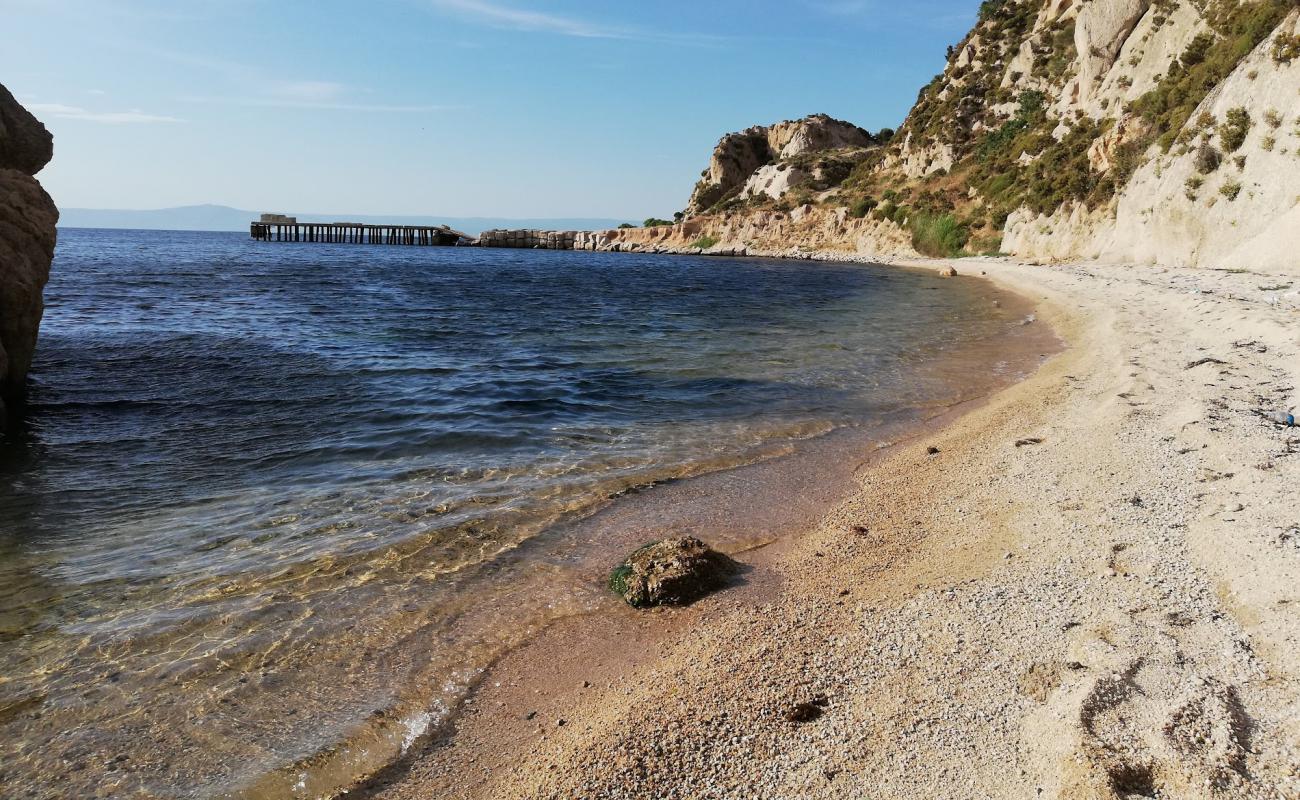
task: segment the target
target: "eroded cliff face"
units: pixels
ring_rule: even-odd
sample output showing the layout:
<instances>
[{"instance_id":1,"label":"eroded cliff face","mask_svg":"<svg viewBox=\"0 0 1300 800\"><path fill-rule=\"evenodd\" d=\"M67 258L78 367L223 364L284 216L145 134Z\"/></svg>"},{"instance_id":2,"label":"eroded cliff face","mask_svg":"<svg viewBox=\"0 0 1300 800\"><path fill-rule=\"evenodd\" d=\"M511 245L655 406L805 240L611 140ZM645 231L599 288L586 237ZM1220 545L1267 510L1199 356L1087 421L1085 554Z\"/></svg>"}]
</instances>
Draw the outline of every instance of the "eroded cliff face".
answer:
<instances>
[{"instance_id":1,"label":"eroded cliff face","mask_svg":"<svg viewBox=\"0 0 1300 800\"><path fill-rule=\"evenodd\" d=\"M4 86L0 85L0 411L4 401L21 397L34 351L43 308L43 289L47 281L55 247L58 212L52 200L34 177L52 157L52 137L42 124L17 102Z\"/></svg>"},{"instance_id":2,"label":"eroded cliff face","mask_svg":"<svg viewBox=\"0 0 1300 800\"><path fill-rule=\"evenodd\" d=\"M707 212L730 200L756 195L777 199L820 175L829 175L835 163L852 164L877 142L870 134L853 124L837 120L823 114L814 114L799 120L781 122L771 126L756 126L741 132L728 134L721 139L688 202L686 213L690 217Z\"/></svg>"},{"instance_id":3,"label":"eroded cliff face","mask_svg":"<svg viewBox=\"0 0 1300 800\"><path fill-rule=\"evenodd\" d=\"M900 240L928 256L1001 251L1025 259L1082 259L1228 268L1253 267L1300 273L1300 4L1296 0L987 0L971 33L950 51L946 69L926 87L897 135L888 142L825 142L826 154L846 146L853 155L847 170L825 170L815 179L807 163L785 157L771 136L781 125L724 137L687 209L688 226L655 233L622 234L622 240L645 238L683 247L693 241L754 249L831 249L883 254L896 253ZM786 238L780 248L755 246L775 239L762 225L775 226Z\"/></svg>"}]
</instances>

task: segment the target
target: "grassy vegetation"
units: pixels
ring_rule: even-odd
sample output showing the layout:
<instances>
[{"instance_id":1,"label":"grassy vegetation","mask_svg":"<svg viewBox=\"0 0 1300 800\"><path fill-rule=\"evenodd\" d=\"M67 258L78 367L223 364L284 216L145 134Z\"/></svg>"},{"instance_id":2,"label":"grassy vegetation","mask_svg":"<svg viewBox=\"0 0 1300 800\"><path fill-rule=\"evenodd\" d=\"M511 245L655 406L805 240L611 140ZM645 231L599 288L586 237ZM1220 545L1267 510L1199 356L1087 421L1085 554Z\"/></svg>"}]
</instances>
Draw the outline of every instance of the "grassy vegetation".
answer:
<instances>
[{"instance_id":1,"label":"grassy vegetation","mask_svg":"<svg viewBox=\"0 0 1300 800\"><path fill-rule=\"evenodd\" d=\"M693 242L689 247L703 249L708 249L715 246L720 242L717 238L710 235L703 235Z\"/></svg>"},{"instance_id":2,"label":"grassy vegetation","mask_svg":"<svg viewBox=\"0 0 1300 800\"><path fill-rule=\"evenodd\" d=\"M877 207L878 203L874 198L868 197L860 197L855 200L849 205L848 210L849 216L855 218L864 218L873 210Z\"/></svg>"},{"instance_id":3,"label":"grassy vegetation","mask_svg":"<svg viewBox=\"0 0 1300 800\"><path fill-rule=\"evenodd\" d=\"M667 226L674 224L672 221L651 217L653 218L647 218L643 223L643 227L648 228Z\"/></svg>"},{"instance_id":4,"label":"grassy vegetation","mask_svg":"<svg viewBox=\"0 0 1300 800\"><path fill-rule=\"evenodd\" d=\"M970 237L969 230L952 214L935 215L920 213L912 216L910 220L913 247L921 254L934 257L954 257L962 254L965 246Z\"/></svg>"}]
</instances>

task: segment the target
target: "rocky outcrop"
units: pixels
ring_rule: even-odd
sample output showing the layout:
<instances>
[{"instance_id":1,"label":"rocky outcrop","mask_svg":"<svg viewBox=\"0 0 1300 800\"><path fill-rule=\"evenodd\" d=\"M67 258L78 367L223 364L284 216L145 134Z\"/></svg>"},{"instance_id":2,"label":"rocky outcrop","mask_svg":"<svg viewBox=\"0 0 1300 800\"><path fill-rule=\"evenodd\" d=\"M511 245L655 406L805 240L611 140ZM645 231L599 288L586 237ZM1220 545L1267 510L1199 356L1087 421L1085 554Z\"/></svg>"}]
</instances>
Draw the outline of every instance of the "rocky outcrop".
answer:
<instances>
[{"instance_id":1,"label":"rocky outcrop","mask_svg":"<svg viewBox=\"0 0 1300 800\"><path fill-rule=\"evenodd\" d=\"M855 126L820 115L730 134L720 141L679 225L575 234L571 247L584 250L822 257L830 253L883 258L999 252L1030 260L1100 259L1124 263L1263 269L1300 274L1300 8L1289 0L986 0L973 31L951 51L946 68L922 92L897 135L873 137ZM532 235L510 240L546 248L553 239Z\"/></svg>"},{"instance_id":2,"label":"rocky outcrop","mask_svg":"<svg viewBox=\"0 0 1300 800\"><path fill-rule=\"evenodd\" d=\"M0 168L16 170L30 176L39 172L53 157L52 136L41 123L22 106L4 86L0 84Z\"/></svg>"},{"instance_id":3,"label":"rocky outcrop","mask_svg":"<svg viewBox=\"0 0 1300 800\"><path fill-rule=\"evenodd\" d=\"M22 393L35 348L38 330L43 311L43 289L47 281L55 246L58 211L50 197L33 177L52 158L52 138L41 123L22 107L4 87L0 85L0 401L17 398Z\"/></svg>"},{"instance_id":4,"label":"rocky outcrop","mask_svg":"<svg viewBox=\"0 0 1300 800\"><path fill-rule=\"evenodd\" d=\"M688 537L663 540L640 548L614 570L609 579L610 588L634 608L646 608L663 605L684 605L723 587L737 570L737 565L728 557L711 549L697 538Z\"/></svg>"},{"instance_id":5,"label":"rocky outcrop","mask_svg":"<svg viewBox=\"0 0 1300 800\"><path fill-rule=\"evenodd\" d=\"M855 125L834 119L824 114L814 114L800 120L786 121L770 126L756 126L740 132L728 134L720 140L687 205L686 216L701 214L723 201L740 195L760 169L779 166L783 161L788 168L790 160L808 154L840 149L870 147L875 141L869 133ZM770 188L772 180L770 176L758 179ZM782 186L787 191L794 186L787 179Z\"/></svg>"},{"instance_id":6,"label":"rocky outcrop","mask_svg":"<svg viewBox=\"0 0 1300 800\"><path fill-rule=\"evenodd\" d=\"M891 259L915 256L910 233L901 224L868 216L854 217L848 209L825 205L805 204L787 211L776 209L734 211L692 218L671 226L626 229L580 233L575 242L575 249L602 251L767 256L810 258L824 252L851 253L866 258Z\"/></svg>"}]
</instances>

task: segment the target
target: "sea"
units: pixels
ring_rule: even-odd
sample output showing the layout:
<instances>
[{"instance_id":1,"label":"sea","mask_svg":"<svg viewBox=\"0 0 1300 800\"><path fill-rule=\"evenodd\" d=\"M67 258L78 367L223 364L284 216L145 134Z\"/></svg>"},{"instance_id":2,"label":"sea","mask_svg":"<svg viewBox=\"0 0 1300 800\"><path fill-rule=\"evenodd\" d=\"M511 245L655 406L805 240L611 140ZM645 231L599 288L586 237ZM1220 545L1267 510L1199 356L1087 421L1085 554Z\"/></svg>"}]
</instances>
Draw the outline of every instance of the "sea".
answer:
<instances>
[{"instance_id":1,"label":"sea","mask_svg":"<svg viewBox=\"0 0 1300 800\"><path fill-rule=\"evenodd\" d=\"M807 529L848 486L861 457L928 428L1035 369L1052 345L1028 302L973 276L944 281L929 271L856 264L641 254L254 242L246 234L64 229L59 236L29 395L0 440L0 795L9 798L328 798L442 730L494 662L561 619L629 612L605 587L605 575L631 547L671 535L694 535L738 555ZM762 480L719 480L761 468Z\"/></svg>"}]
</instances>

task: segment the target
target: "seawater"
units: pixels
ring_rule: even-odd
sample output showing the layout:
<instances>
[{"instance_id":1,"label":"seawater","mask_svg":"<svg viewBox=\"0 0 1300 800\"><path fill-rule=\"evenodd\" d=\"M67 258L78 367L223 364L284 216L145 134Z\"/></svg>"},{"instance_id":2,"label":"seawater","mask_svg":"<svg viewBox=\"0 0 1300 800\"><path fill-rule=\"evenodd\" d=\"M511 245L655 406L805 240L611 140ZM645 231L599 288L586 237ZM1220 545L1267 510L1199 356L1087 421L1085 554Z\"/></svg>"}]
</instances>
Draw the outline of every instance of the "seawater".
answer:
<instances>
[{"instance_id":1,"label":"seawater","mask_svg":"<svg viewBox=\"0 0 1300 800\"><path fill-rule=\"evenodd\" d=\"M316 797L388 762L447 717L491 661L558 618L612 608L600 578L631 536L650 540L669 532L649 519L634 533L607 534L600 515L654 493L656 485L780 458L832 432L854 431L876 441L1011 380L1034 364L1024 305L977 280L943 280L923 271L828 263L538 251L257 243L240 234L76 230L61 230L27 409L0 445L0 783L5 797ZM756 530L713 525L714 542L732 551L756 544Z\"/></svg>"}]
</instances>

